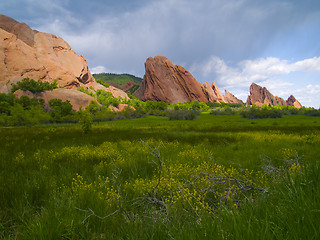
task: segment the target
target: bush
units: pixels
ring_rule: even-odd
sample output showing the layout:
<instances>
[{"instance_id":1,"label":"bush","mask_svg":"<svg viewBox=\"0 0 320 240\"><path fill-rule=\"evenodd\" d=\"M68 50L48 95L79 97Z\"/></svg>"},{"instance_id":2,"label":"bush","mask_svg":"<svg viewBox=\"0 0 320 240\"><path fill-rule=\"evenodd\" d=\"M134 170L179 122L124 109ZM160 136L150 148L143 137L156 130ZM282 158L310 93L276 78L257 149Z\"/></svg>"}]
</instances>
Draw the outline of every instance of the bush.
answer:
<instances>
[{"instance_id":1,"label":"bush","mask_svg":"<svg viewBox=\"0 0 320 240\"><path fill-rule=\"evenodd\" d=\"M80 118L79 122L84 133L87 134L90 132L91 132L93 121L92 114L91 116L90 112L86 111L81 111L80 114Z\"/></svg>"},{"instance_id":2,"label":"bush","mask_svg":"<svg viewBox=\"0 0 320 240\"><path fill-rule=\"evenodd\" d=\"M225 107L227 108L216 108L210 111L210 114L213 115L233 115L237 112L235 110L229 107Z\"/></svg>"},{"instance_id":3,"label":"bush","mask_svg":"<svg viewBox=\"0 0 320 240\"><path fill-rule=\"evenodd\" d=\"M96 79L97 82L102 85L106 87L106 88L110 87L110 84L107 83L99 79Z\"/></svg>"},{"instance_id":4,"label":"bush","mask_svg":"<svg viewBox=\"0 0 320 240\"><path fill-rule=\"evenodd\" d=\"M200 111L196 110L190 110L183 109L179 110L168 110L167 113L169 120L192 120L196 118L200 115Z\"/></svg>"},{"instance_id":5,"label":"bush","mask_svg":"<svg viewBox=\"0 0 320 240\"><path fill-rule=\"evenodd\" d=\"M166 103L162 101L151 101L149 100L145 102L145 107L144 107L146 112L150 112L156 110L165 110L167 109L169 104Z\"/></svg>"},{"instance_id":6,"label":"bush","mask_svg":"<svg viewBox=\"0 0 320 240\"><path fill-rule=\"evenodd\" d=\"M212 102L208 102L207 105L208 107L213 108L240 108L245 106L245 104L243 103L228 103L220 102L222 103Z\"/></svg>"},{"instance_id":7,"label":"bush","mask_svg":"<svg viewBox=\"0 0 320 240\"><path fill-rule=\"evenodd\" d=\"M99 90L96 91L96 98L99 103L107 107L111 105L117 107L121 102L121 100L122 99L113 97L112 93L105 91L99 89Z\"/></svg>"},{"instance_id":8,"label":"bush","mask_svg":"<svg viewBox=\"0 0 320 240\"><path fill-rule=\"evenodd\" d=\"M240 113L242 117L252 119L273 118L280 118L283 116L283 112L279 109L271 108L258 108L254 106L253 107L242 110Z\"/></svg>"},{"instance_id":9,"label":"bush","mask_svg":"<svg viewBox=\"0 0 320 240\"><path fill-rule=\"evenodd\" d=\"M320 110L318 109L319 110L312 108L307 108L303 110L303 114L307 116L320 116Z\"/></svg>"},{"instance_id":10,"label":"bush","mask_svg":"<svg viewBox=\"0 0 320 240\"><path fill-rule=\"evenodd\" d=\"M71 104L68 100L64 102L60 99L51 99L49 102L50 110L50 114L54 122L62 122L63 118L69 115L73 114L73 109Z\"/></svg>"},{"instance_id":11,"label":"bush","mask_svg":"<svg viewBox=\"0 0 320 240\"><path fill-rule=\"evenodd\" d=\"M192 102L178 103L174 104L170 107L177 110L180 109L192 110L207 111L209 108L207 104L203 102L195 101L190 101Z\"/></svg>"},{"instance_id":12,"label":"bush","mask_svg":"<svg viewBox=\"0 0 320 240\"><path fill-rule=\"evenodd\" d=\"M24 91L29 91L33 93L42 92L48 90L52 90L58 88L57 82L56 80L52 83L40 81L41 80L36 81L32 79L26 78L25 78L21 81L17 82L17 84L13 84L12 87L11 91L12 93L20 89Z\"/></svg>"}]
</instances>

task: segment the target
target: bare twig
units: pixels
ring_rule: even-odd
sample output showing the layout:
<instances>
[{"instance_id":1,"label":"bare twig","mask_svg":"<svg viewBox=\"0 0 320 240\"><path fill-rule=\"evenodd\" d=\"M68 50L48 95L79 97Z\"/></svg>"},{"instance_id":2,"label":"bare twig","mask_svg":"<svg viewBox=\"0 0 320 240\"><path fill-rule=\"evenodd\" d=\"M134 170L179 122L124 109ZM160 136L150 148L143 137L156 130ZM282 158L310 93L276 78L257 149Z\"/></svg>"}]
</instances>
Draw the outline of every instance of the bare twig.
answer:
<instances>
[{"instance_id":1,"label":"bare twig","mask_svg":"<svg viewBox=\"0 0 320 240\"><path fill-rule=\"evenodd\" d=\"M162 161L160 152L159 147L161 143L161 141L158 147L152 147L141 139L140 139L142 143L146 145L150 150L151 155L155 157L157 159L158 163L154 162L159 167L158 174L158 179L157 183L153 188L150 193L152 195L153 195L157 188L160 184L161 180L161 176L162 172L163 161Z\"/></svg>"},{"instance_id":2,"label":"bare twig","mask_svg":"<svg viewBox=\"0 0 320 240\"><path fill-rule=\"evenodd\" d=\"M95 214L93 210L89 208L87 209L89 210L84 210L76 207L76 209L81 211L91 213L91 214L86 217L81 223L84 224L86 220L90 218L92 216L94 216L102 220L107 218L111 216L116 214L117 213L121 210L120 208L113 212L107 215L102 217Z\"/></svg>"}]
</instances>

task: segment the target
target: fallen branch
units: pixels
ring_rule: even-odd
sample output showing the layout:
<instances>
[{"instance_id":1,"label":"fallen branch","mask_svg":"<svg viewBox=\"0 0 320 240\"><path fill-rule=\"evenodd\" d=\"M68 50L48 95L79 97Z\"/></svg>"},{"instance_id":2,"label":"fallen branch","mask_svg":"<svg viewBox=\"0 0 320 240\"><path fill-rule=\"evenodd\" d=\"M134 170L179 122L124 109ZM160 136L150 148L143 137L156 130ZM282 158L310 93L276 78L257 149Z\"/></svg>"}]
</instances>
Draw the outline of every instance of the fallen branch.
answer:
<instances>
[{"instance_id":1,"label":"fallen branch","mask_svg":"<svg viewBox=\"0 0 320 240\"><path fill-rule=\"evenodd\" d=\"M81 223L82 224L84 224L86 220L90 218L92 216L94 216L102 220L107 218L111 216L116 214L117 213L121 210L120 208L113 212L107 215L102 217L95 214L93 210L89 208L87 209L89 210L84 210L76 207L76 209L84 212L90 212L91 214L86 217Z\"/></svg>"}]
</instances>

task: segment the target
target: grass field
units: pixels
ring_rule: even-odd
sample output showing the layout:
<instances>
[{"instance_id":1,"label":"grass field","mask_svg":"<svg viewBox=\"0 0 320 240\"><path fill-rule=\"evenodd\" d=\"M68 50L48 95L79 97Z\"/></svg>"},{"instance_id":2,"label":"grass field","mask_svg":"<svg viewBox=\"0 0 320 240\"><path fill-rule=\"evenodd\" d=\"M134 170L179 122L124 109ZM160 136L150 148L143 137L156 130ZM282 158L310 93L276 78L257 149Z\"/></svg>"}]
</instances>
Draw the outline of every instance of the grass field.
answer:
<instances>
[{"instance_id":1,"label":"grass field","mask_svg":"<svg viewBox=\"0 0 320 240\"><path fill-rule=\"evenodd\" d=\"M79 125L44 125L32 127L16 127L0 128L0 239L319 239L320 207L320 168L319 164L320 146L320 118L297 115L274 119L246 119L239 116L218 116L202 113L200 118L190 121L170 121L165 117L150 116L139 119L104 122L94 126L91 133L84 134Z\"/></svg>"}]
</instances>

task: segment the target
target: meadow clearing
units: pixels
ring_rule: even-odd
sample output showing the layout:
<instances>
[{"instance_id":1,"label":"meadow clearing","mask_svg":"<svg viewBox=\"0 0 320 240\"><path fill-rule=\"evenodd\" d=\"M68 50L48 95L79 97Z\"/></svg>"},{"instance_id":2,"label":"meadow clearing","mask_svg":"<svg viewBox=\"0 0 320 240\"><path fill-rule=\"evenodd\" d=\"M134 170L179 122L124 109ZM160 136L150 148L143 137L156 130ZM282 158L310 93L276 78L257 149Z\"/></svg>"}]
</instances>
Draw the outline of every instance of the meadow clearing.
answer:
<instances>
[{"instance_id":1,"label":"meadow clearing","mask_svg":"<svg viewBox=\"0 0 320 240\"><path fill-rule=\"evenodd\" d=\"M0 239L319 239L320 207L320 147L320 118L300 115L290 115L275 119L246 119L238 115L224 116L202 113L199 118L191 121L185 120L170 121L167 117L148 116L144 118L103 122L94 125L91 132L85 134L78 124L54 124L29 127L0 127Z\"/></svg>"}]
</instances>

